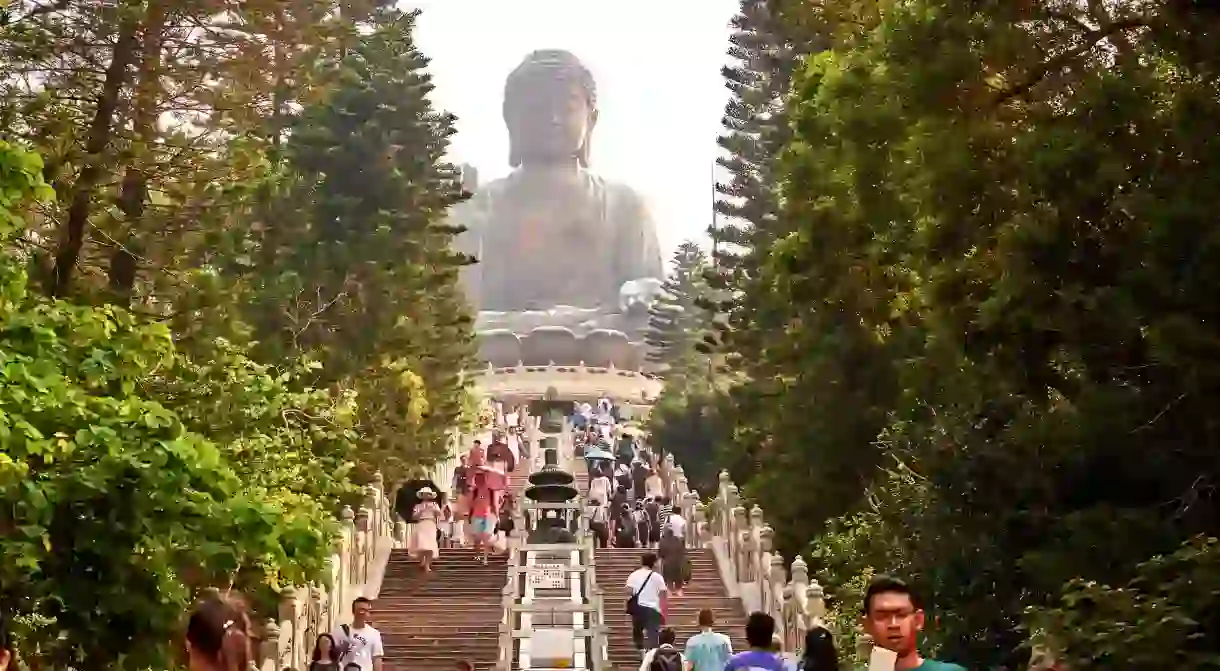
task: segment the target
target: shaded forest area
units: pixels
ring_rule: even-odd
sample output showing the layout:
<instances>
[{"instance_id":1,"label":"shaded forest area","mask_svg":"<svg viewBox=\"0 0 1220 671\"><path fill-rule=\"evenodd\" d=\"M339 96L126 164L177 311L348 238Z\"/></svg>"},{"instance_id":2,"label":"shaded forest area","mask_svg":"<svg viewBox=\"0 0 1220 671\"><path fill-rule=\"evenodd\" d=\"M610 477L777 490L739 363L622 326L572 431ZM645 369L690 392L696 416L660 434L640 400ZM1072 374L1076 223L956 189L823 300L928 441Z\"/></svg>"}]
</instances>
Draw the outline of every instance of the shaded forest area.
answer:
<instances>
[{"instance_id":1,"label":"shaded forest area","mask_svg":"<svg viewBox=\"0 0 1220 671\"><path fill-rule=\"evenodd\" d=\"M879 571L905 575L928 597L930 642L939 656L977 668L1016 667L1031 640L1054 648L1074 669L1155 669L1220 667L1220 562L1220 429L1214 409L1220 401L1220 225L1215 206L1220 164L1220 13L1202 2L883 0L850 3L743 0L724 75L733 97L725 112L720 213L706 286L684 300L705 305L703 360L672 378L651 422L656 441L684 464L706 464L691 479L707 495L721 466L765 512L784 554L804 553L813 575L834 594L833 621L849 646L867 576Z\"/></svg>"},{"instance_id":2,"label":"shaded forest area","mask_svg":"<svg viewBox=\"0 0 1220 671\"><path fill-rule=\"evenodd\" d=\"M355 504L376 470L391 483L448 455L453 432L472 420L473 399L460 375L475 355L469 313L457 284L458 271L473 260L450 251L455 229L445 223L446 209L464 197L456 170L442 161L455 119L430 105L427 61L411 41L416 15L382 2L168 0L42 1L7 3L0 26L0 431L0 591L22 661L34 668L119 669L169 668L182 610L204 586L240 589L260 604L282 586L307 583L325 572L342 504Z\"/></svg>"}]
</instances>

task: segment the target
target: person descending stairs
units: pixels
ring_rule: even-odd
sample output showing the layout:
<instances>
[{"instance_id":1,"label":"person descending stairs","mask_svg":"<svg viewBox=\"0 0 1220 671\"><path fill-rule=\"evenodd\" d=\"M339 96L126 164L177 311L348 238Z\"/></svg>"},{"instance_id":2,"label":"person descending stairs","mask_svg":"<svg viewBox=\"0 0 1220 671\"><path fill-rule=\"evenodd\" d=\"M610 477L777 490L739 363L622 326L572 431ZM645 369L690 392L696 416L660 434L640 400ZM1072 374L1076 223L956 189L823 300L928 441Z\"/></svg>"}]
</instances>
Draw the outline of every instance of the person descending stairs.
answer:
<instances>
[{"instance_id":1,"label":"person descending stairs","mask_svg":"<svg viewBox=\"0 0 1220 671\"><path fill-rule=\"evenodd\" d=\"M476 671L490 671L498 661L499 627L502 616L502 592L507 576L507 558L501 554L493 554L485 565L477 560L478 554L473 547L444 547L433 561L431 574L424 572L417 559L410 557L406 550L393 550L376 603L376 626L381 633L385 650L384 671L455 671L462 660L472 662ZM508 493L519 501L527 481L526 465L508 474Z\"/></svg>"},{"instance_id":2,"label":"person descending stairs","mask_svg":"<svg viewBox=\"0 0 1220 671\"><path fill-rule=\"evenodd\" d=\"M745 615L740 600L729 596L721 580L712 551L708 549L688 549L687 554L692 565L691 583L685 587L683 596L669 596L665 626L675 628L677 635L677 647L681 650L691 636L699 632L698 613L706 607L714 611L718 625L717 630L729 636L735 651L745 650L747 646L744 633ZM606 548L597 550L595 555L597 580L604 591L607 600L604 608L609 642L609 660L611 667L617 671L638 669L641 659L631 640L631 620L624 607L627 597L624 586L630 573L639 567L642 554L647 550Z\"/></svg>"},{"instance_id":3,"label":"person descending stairs","mask_svg":"<svg viewBox=\"0 0 1220 671\"><path fill-rule=\"evenodd\" d=\"M445 548L433 563L433 573L426 574L415 559L409 558L405 550L393 550L376 604L376 626L381 632L385 650L384 671L453 671L461 658L470 660L478 671L490 670L498 660L498 629L502 614L501 591L506 581L507 563L504 556L493 556L486 564L476 561L475 550L468 548Z\"/></svg>"}]
</instances>

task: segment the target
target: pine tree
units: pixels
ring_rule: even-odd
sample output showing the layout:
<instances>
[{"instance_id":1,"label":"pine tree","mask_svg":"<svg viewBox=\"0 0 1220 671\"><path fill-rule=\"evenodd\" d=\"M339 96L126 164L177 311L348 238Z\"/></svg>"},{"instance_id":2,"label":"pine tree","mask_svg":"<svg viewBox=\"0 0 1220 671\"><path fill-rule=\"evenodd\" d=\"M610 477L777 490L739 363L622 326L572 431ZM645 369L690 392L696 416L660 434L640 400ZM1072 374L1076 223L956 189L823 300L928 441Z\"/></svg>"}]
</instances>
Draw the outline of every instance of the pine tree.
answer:
<instances>
[{"instance_id":1,"label":"pine tree","mask_svg":"<svg viewBox=\"0 0 1220 671\"><path fill-rule=\"evenodd\" d=\"M706 366L706 358L696 348L710 328L709 313L699 304L708 296L708 286L704 276L707 266L706 256L695 242L687 241L679 246L671 260L671 272L663 286L663 292L650 310L646 343L650 346L649 361L664 366L666 378L685 375L701 363Z\"/></svg>"},{"instance_id":2,"label":"pine tree","mask_svg":"<svg viewBox=\"0 0 1220 671\"><path fill-rule=\"evenodd\" d=\"M785 225L777 216L777 159L791 136L784 102L802 58L811 49L806 41L796 42L789 38L787 24L780 20L767 0L742 0L740 12L733 20L728 54L737 64L723 67L722 74L732 94L721 120L725 130L718 143L727 155L717 159L718 164L732 176L727 183L716 183L718 223L709 232L714 242L713 258L714 270L708 276L717 301L711 307L726 315L709 339L735 363L756 359L751 354L763 348L759 339L768 333L759 327L765 315L752 301L753 296L766 294L752 291L752 282L774 243L786 233Z\"/></svg>"},{"instance_id":3,"label":"pine tree","mask_svg":"<svg viewBox=\"0 0 1220 671\"><path fill-rule=\"evenodd\" d=\"M447 433L462 413L464 390L462 375L474 356L472 321L457 283L459 270L471 260L449 250L459 229L445 223L446 210L462 198L459 173L443 160L455 117L434 109L427 98L433 87L424 69L429 61L415 48L412 36L417 13L379 6L366 18L363 37L339 55L329 76L337 82L331 96L303 110L285 146L285 169L294 177L285 197L272 201L265 233L257 243L251 316L268 357L306 352L321 361L323 382L352 385L360 392L369 450L362 457L377 463L380 455L401 465L424 463L445 452ZM379 462L390 478L399 475L390 464Z\"/></svg>"},{"instance_id":4,"label":"pine tree","mask_svg":"<svg viewBox=\"0 0 1220 671\"><path fill-rule=\"evenodd\" d=\"M762 249L765 240L774 236L777 204L774 188L775 160L790 135L787 129L787 117L782 104L799 61L799 54L785 39L781 25L768 7L766 0L742 0L740 13L733 19L728 55L738 63L722 68L722 74L732 95L721 121L726 131L719 139L719 145L729 155L718 159L718 164L732 175L730 182L716 185L720 197L716 204L717 213L729 219L710 232L718 245L715 261L719 267L732 273L746 272L749 266L745 259L755 249Z\"/></svg>"}]
</instances>

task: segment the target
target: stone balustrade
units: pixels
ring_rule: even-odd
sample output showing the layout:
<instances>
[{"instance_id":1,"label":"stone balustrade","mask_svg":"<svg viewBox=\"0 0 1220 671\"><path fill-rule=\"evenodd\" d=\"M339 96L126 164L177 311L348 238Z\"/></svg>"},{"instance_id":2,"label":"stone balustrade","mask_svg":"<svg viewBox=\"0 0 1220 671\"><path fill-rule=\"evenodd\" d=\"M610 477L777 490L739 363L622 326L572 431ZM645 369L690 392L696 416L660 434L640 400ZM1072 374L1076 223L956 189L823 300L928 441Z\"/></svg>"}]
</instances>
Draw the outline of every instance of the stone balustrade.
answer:
<instances>
[{"instance_id":1,"label":"stone balustrade","mask_svg":"<svg viewBox=\"0 0 1220 671\"><path fill-rule=\"evenodd\" d=\"M331 631L341 623L350 621L352 600L364 594L373 582L379 587L380 577L378 570L384 570L384 560L390 548L400 546L395 533L394 514L382 474L376 473L372 483L364 488L364 499L358 511L345 506L340 515L341 527L330 562L331 572L327 584L288 587L281 590L277 616L267 620L262 629L257 655L259 671L279 671L284 668L307 669L317 636Z\"/></svg>"},{"instance_id":2,"label":"stone balustrade","mask_svg":"<svg viewBox=\"0 0 1220 671\"><path fill-rule=\"evenodd\" d=\"M518 365L499 367L489 365L484 369L468 371L480 394L490 398L543 398L549 389L560 389L564 399L593 399L604 395L619 399L629 404L650 402L660 394L664 382L654 376L610 365L605 367L592 366L577 362L573 365Z\"/></svg>"},{"instance_id":3,"label":"stone balustrade","mask_svg":"<svg viewBox=\"0 0 1220 671\"><path fill-rule=\"evenodd\" d=\"M640 370L646 363L646 345L642 342L632 342L627 334L619 330L599 328L580 334L565 326L537 326L522 334L503 328L486 330L476 333L482 358L497 367L514 366L520 363L529 366L544 366L550 364L569 366L587 365L601 367L615 366L625 370Z\"/></svg>"},{"instance_id":4,"label":"stone balustrade","mask_svg":"<svg viewBox=\"0 0 1220 671\"><path fill-rule=\"evenodd\" d=\"M809 576L807 564L799 556L789 564L773 548L773 529L765 522L763 510L756 505L747 510L727 471L720 472L717 493L705 503L696 491L690 489L682 468L674 463L672 454L668 454L660 467L670 498L690 515L687 537L688 546L712 548L730 595L741 599L748 612L761 611L775 618L787 651L797 651L802 648L806 630L816 623L822 623L826 612L825 595L822 586Z\"/></svg>"}]
</instances>

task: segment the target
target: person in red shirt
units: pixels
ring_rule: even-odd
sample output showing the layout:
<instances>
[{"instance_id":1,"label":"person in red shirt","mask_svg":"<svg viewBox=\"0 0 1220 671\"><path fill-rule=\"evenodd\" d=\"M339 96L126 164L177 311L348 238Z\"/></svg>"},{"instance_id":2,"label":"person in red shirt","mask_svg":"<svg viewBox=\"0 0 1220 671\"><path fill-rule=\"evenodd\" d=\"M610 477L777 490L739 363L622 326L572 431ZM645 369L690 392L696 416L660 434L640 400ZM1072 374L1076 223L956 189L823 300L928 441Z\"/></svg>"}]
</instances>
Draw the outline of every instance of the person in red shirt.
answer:
<instances>
[{"instance_id":1,"label":"person in red shirt","mask_svg":"<svg viewBox=\"0 0 1220 671\"><path fill-rule=\"evenodd\" d=\"M496 525L498 519L497 492L487 486L484 478L481 473L476 479L472 500L471 521L471 529L476 550L479 552L478 560L485 564L493 542Z\"/></svg>"}]
</instances>

